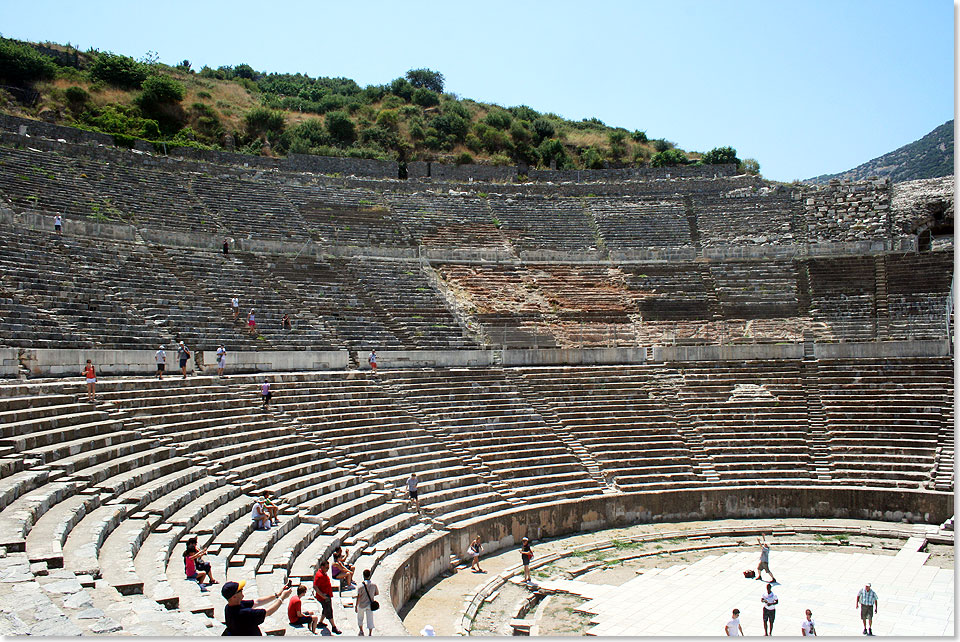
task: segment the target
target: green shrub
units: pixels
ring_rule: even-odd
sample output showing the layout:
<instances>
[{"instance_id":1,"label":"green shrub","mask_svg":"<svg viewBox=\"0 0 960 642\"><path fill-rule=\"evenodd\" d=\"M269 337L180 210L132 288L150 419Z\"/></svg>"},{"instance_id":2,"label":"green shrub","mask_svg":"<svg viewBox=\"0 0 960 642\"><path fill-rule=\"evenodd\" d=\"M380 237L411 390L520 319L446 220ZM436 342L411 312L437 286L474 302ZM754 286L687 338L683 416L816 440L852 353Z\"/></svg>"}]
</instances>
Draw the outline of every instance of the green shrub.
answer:
<instances>
[{"instance_id":1,"label":"green shrub","mask_svg":"<svg viewBox=\"0 0 960 642\"><path fill-rule=\"evenodd\" d=\"M397 131L399 123L399 114L397 109L383 109L376 115L376 124L380 127L392 131Z\"/></svg>"},{"instance_id":2,"label":"green shrub","mask_svg":"<svg viewBox=\"0 0 960 642\"><path fill-rule=\"evenodd\" d=\"M78 86L69 86L64 93L66 98L72 106L81 106L87 103L90 98L90 94L82 88Z\"/></svg>"},{"instance_id":3,"label":"green shrub","mask_svg":"<svg viewBox=\"0 0 960 642\"><path fill-rule=\"evenodd\" d=\"M473 156L467 152L462 152L456 156L455 160L455 164L458 165L473 164L474 160Z\"/></svg>"},{"instance_id":4,"label":"green shrub","mask_svg":"<svg viewBox=\"0 0 960 642\"><path fill-rule=\"evenodd\" d=\"M213 97L212 96L209 92L205 91L201 91L197 94L199 98L206 99L210 99Z\"/></svg>"},{"instance_id":5,"label":"green shrub","mask_svg":"<svg viewBox=\"0 0 960 642\"><path fill-rule=\"evenodd\" d=\"M656 152L661 153L674 148L674 144L662 138L652 141L654 148Z\"/></svg>"},{"instance_id":6,"label":"green shrub","mask_svg":"<svg viewBox=\"0 0 960 642\"><path fill-rule=\"evenodd\" d=\"M538 118L540 114L531 108L525 105L520 105L518 106L510 107L509 111L517 118L531 122Z\"/></svg>"},{"instance_id":7,"label":"green shrub","mask_svg":"<svg viewBox=\"0 0 960 642\"><path fill-rule=\"evenodd\" d=\"M397 78L392 81L390 85L390 92L399 97L407 101L411 99L414 89L410 82L404 78Z\"/></svg>"},{"instance_id":8,"label":"green shrub","mask_svg":"<svg viewBox=\"0 0 960 642\"><path fill-rule=\"evenodd\" d=\"M450 99L446 99L442 106L442 112L446 115L454 115L469 121L472 119L473 115L469 108L461 102L460 102L451 98Z\"/></svg>"},{"instance_id":9,"label":"green shrub","mask_svg":"<svg viewBox=\"0 0 960 642\"><path fill-rule=\"evenodd\" d=\"M81 124L105 133L123 135L148 140L155 140L160 138L160 128L156 120L144 118L137 108L119 105L108 105L95 112L86 112L82 115Z\"/></svg>"},{"instance_id":10,"label":"green shrub","mask_svg":"<svg viewBox=\"0 0 960 642\"><path fill-rule=\"evenodd\" d=\"M651 160L651 167L667 167L687 164L688 160L686 156L682 151L674 149L668 149L654 155Z\"/></svg>"},{"instance_id":11,"label":"green shrub","mask_svg":"<svg viewBox=\"0 0 960 642\"><path fill-rule=\"evenodd\" d=\"M604 159L602 153L595 147L590 147L581 154L581 161L585 169L604 169L605 167Z\"/></svg>"},{"instance_id":12,"label":"green shrub","mask_svg":"<svg viewBox=\"0 0 960 642\"><path fill-rule=\"evenodd\" d=\"M145 64L137 61L130 57L107 52L103 52L98 55L90 70L91 77L121 88L130 89L138 89L147 78L149 74L149 67Z\"/></svg>"},{"instance_id":13,"label":"green shrub","mask_svg":"<svg viewBox=\"0 0 960 642\"><path fill-rule=\"evenodd\" d=\"M532 128L534 135L534 142L539 145L543 140L555 136L556 131L552 122L542 117L534 120L532 124Z\"/></svg>"},{"instance_id":14,"label":"green shrub","mask_svg":"<svg viewBox=\"0 0 960 642\"><path fill-rule=\"evenodd\" d=\"M569 165L569 158L563 145L558 139L553 138L542 141L538 147L538 151L541 161L545 166L549 166L551 162L555 160L558 169L563 169Z\"/></svg>"},{"instance_id":15,"label":"green shrub","mask_svg":"<svg viewBox=\"0 0 960 642\"><path fill-rule=\"evenodd\" d=\"M508 166L514 164L511 158L505 154L501 153L495 153L490 158L490 163L495 166Z\"/></svg>"},{"instance_id":16,"label":"green shrub","mask_svg":"<svg viewBox=\"0 0 960 642\"><path fill-rule=\"evenodd\" d=\"M648 140L646 132L641 130L635 130L631 135L632 140L638 143L646 143Z\"/></svg>"},{"instance_id":17,"label":"green shrub","mask_svg":"<svg viewBox=\"0 0 960 642\"><path fill-rule=\"evenodd\" d=\"M626 131L620 130L615 130L608 133L608 140L610 147L610 157L614 160L620 160L626 154L627 150L626 143L625 143L627 135Z\"/></svg>"},{"instance_id":18,"label":"green shrub","mask_svg":"<svg viewBox=\"0 0 960 642\"><path fill-rule=\"evenodd\" d=\"M473 133L468 133L464 140L465 146L473 152L476 153L480 153L483 148L482 144L479 138Z\"/></svg>"},{"instance_id":19,"label":"green shrub","mask_svg":"<svg viewBox=\"0 0 960 642\"><path fill-rule=\"evenodd\" d=\"M31 47L9 39L0 38L0 79L7 83L15 85L22 85L31 83L35 81L53 78L57 70L57 66L52 58L41 54Z\"/></svg>"},{"instance_id":20,"label":"green shrub","mask_svg":"<svg viewBox=\"0 0 960 642\"><path fill-rule=\"evenodd\" d=\"M439 104L439 95L435 92L425 88L417 88L412 93L411 99L414 104L424 107L434 106Z\"/></svg>"},{"instance_id":21,"label":"green shrub","mask_svg":"<svg viewBox=\"0 0 960 642\"><path fill-rule=\"evenodd\" d=\"M182 84L169 76L154 74L145 79L142 84L142 91L137 100L141 107L149 108L155 106L180 102L184 96L184 88Z\"/></svg>"},{"instance_id":22,"label":"green shrub","mask_svg":"<svg viewBox=\"0 0 960 642\"><path fill-rule=\"evenodd\" d=\"M328 133L335 142L344 147L351 145L357 138L356 128L354 124L347 114L341 111L334 111L327 114L325 118L325 126Z\"/></svg>"},{"instance_id":23,"label":"green shrub","mask_svg":"<svg viewBox=\"0 0 960 642\"><path fill-rule=\"evenodd\" d=\"M435 117L431 121L431 126L437 130L439 134L445 137L449 137L458 142L463 141L469 130L470 124L468 120L457 115L445 113Z\"/></svg>"},{"instance_id":24,"label":"green shrub","mask_svg":"<svg viewBox=\"0 0 960 642\"><path fill-rule=\"evenodd\" d=\"M715 148L703 154L700 160L702 164L727 164L732 163L740 165L740 161L737 157L737 153L734 148L727 146Z\"/></svg>"},{"instance_id":25,"label":"green shrub","mask_svg":"<svg viewBox=\"0 0 960 642\"><path fill-rule=\"evenodd\" d=\"M407 72L405 76L406 80L415 88L424 88L439 94L443 92L445 78L440 72L436 72L425 68L419 69L412 69Z\"/></svg>"},{"instance_id":26,"label":"green shrub","mask_svg":"<svg viewBox=\"0 0 960 642\"><path fill-rule=\"evenodd\" d=\"M499 108L495 108L484 117L483 122L493 128L501 130L508 130L512 123L512 117L510 113L505 110Z\"/></svg>"},{"instance_id":27,"label":"green shrub","mask_svg":"<svg viewBox=\"0 0 960 642\"><path fill-rule=\"evenodd\" d=\"M285 127L285 115L281 112L272 110L265 107L257 107L246 113L244 117L244 122L247 135L251 138L258 138L263 135L267 135L269 139L281 135Z\"/></svg>"}]
</instances>

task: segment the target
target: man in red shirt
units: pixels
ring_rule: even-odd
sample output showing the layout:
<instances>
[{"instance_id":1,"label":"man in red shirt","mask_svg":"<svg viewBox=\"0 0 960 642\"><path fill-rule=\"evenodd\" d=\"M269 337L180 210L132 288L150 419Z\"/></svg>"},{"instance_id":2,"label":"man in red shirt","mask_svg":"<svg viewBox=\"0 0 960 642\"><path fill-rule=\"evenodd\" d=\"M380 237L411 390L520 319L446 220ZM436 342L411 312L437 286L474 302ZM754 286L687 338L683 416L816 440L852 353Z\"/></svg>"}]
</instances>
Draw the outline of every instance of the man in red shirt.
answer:
<instances>
[{"instance_id":1,"label":"man in red shirt","mask_svg":"<svg viewBox=\"0 0 960 642\"><path fill-rule=\"evenodd\" d=\"M313 585L315 593L315 597L321 605L322 611L318 622L322 623L325 618L329 620L332 632L338 635L342 633L336 626L334 620L332 604L333 590L332 584L327 572L329 568L329 563L326 559L319 562L319 567L314 577Z\"/></svg>"},{"instance_id":2,"label":"man in red shirt","mask_svg":"<svg viewBox=\"0 0 960 642\"><path fill-rule=\"evenodd\" d=\"M302 610L302 598L305 594L307 590L306 586L300 585L297 589L296 595L291 598L288 604L288 619L291 626L302 626L306 625L311 632L316 634L318 625L318 617L311 612Z\"/></svg>"}]
</instances>

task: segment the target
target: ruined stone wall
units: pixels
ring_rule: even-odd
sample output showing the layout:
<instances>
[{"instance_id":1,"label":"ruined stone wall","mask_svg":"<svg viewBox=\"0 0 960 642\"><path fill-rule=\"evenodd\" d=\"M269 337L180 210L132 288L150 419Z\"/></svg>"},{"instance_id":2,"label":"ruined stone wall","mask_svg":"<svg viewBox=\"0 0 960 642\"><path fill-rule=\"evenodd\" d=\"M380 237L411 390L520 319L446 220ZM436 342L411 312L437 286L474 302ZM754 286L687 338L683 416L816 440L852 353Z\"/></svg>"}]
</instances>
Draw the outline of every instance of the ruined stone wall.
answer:
<instances>
[{"instance_id":1,"label":"ruined stone wall","mask_svg":"<svg viewBox=\"0 0 960 642\"><path fill-rule=\"evenodd\" d=\"M828 185L802 189L801 196L809 239L823 241L856 241L892 237L891 186L889 178L870 181L856 182L832 180Z\"/></svg>"}]
</instances>

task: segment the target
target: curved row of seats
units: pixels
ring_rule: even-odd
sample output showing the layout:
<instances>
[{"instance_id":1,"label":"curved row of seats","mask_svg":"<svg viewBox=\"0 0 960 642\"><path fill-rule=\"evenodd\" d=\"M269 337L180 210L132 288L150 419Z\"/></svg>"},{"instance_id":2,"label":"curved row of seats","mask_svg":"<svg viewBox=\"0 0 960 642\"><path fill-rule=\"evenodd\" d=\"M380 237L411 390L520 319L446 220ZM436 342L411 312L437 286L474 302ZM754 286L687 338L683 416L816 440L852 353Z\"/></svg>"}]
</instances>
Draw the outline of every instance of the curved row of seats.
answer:
<instances>
[{"instance_id":1,"label":"curved row of seats","mask_svg":"<svg viewBox=\"0 0 960 642\"><path fill-rule=\"evenodd\" d=\"M183 578L181 554L186 536L195 535L210 548L216 578L248 578L261 595L276 591L287 577L311 578L316 561L345 544L361 567L373 567L398 548L434 529L455 526L481 515L528 504L614 492L725 485L840 484L918 488L949 478L952 373L949 359L908 359L878 362L820 361L818 392L808 390L801 362L730 362L613 367L564 367L338 372L270 375L275 395L271 409L260 407L256 377L102 381L95 404L83 402L79 384L11 384L0 388L0 545L50 569L63 568L80 577L98 578L123 595L141 595L186 613L216 614L220 599ZM829 476L814 474L808 406L816 393L826 416ZM250 515L252 498L266 490L281 498L281 525L267 531L254 530ZM413 512L401 488L411 472L418 472L424 514Z\"/></svg>"}]
</instances>

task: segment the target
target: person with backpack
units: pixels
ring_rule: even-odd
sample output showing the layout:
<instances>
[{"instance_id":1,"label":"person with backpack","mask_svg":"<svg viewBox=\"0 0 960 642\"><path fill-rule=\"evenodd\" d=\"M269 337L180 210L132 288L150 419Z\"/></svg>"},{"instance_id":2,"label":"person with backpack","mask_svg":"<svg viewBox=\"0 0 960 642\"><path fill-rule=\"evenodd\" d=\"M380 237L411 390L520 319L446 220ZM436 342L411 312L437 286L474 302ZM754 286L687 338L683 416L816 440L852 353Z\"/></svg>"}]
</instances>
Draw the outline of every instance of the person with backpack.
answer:
<instances>
[{"instance_id":1,"label":"person with backpack","mask_svg":"<svg viewBox=\"0 0 960 642\"><path fill-rule=\"evenodd\" d=\"M368 568L363 571L363 581L357 590L357 595L355 601L355 608L360 636L365 635L364 630L364 619L366 620L367 628L367 635L372 637L374 628L374 611L379 610L379 603L373 598L379 594L377 586L371 582L371 572Z\"/></svg>"},{"instance_id":2,"label":"person with backpack","mask_svg":"<svg viewBox=\"0 0 960 642\"><path fill-rule=\"evenodd\" d=\"M534 556L532 550L529 539L527 537L523 537L520 553L521 553L521 560L524 572L524 582L531 582L530 567L529 569L530 563Z\"/></svg>"},{"instance_id":3,"label":"person with backpack","mask_svg":"<svg viewBox=\"0 0 960 642\"><path fill-rule=\"evenodd\" d=\"M183 380L187 379L187 363L191 355L191 353L183 341L179 341L177 351L179 363Z\"/></svg>"},{"instance_id":4,"label":"person with backpack","mask_svg":"<svg viewBox=\"0 0 960 642\"><path fill-rule=\"evenodd\" d=\"M216 354L218 370L218 377L223 379L226 360L226 356L227 352L223 344L219 344Z\"/></svg>"}]
</instances>

